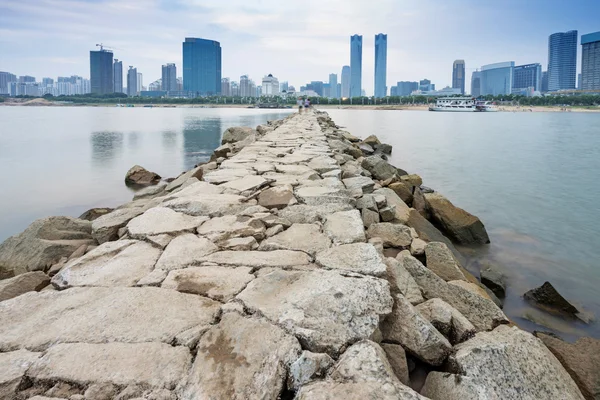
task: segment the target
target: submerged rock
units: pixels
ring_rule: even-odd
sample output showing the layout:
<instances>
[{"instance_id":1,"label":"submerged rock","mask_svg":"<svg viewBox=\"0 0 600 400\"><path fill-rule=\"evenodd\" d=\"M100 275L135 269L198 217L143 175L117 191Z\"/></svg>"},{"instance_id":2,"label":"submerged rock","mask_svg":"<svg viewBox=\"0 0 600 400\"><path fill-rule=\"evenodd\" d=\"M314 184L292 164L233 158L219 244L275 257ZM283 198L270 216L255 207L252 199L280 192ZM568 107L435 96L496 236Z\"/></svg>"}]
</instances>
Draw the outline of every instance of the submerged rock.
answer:
<instances>
[{"instance_id":1,"label":"submerged rock","mask_svg":"<svg viewBox=\"0 0 600 400\"><path fill-rule=\"evenodd\" d=\"M498 298L504 298L505 296L506 285L505 283L504 276L498 271L490 267L488 267L480 271L481 283L491 290Z\"/></svg>"},{"instance_id":2,"label":"submerged rock","mask_svg":"<svg viewBox=\"0 0 600 400\"><path fill-rule=\"evenodd\" d=\"M524 294L524 298L531 303L539 308L552 312L558 313L570 316L576 316L574 315L580 312L562 296L558 292L553 286L553 285L546 281L542 286L529 291Z\"/></svg>"},{"instance_id":3,"label":"submerged rock","mask_svg":"<svg viewBox=\"0 0 600 400\"><path fill-rule=\"evenodd\" d=\"M153 185L159 182L161 178L161 176L153 172L151 172L142 167L138 165L134 165L126 174L125 179L125 183L128 185L135 185L146 186Z\"/></svg>"}]
</instances>

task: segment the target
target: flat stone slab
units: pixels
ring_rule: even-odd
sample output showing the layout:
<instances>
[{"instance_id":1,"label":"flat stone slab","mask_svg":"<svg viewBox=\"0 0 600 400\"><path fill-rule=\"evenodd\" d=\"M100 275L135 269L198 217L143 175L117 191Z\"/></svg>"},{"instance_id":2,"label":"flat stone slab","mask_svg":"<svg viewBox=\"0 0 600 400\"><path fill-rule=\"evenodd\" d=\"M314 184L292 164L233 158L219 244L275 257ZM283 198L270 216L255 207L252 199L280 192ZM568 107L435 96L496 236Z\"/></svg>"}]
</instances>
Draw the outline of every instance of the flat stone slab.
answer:
<instances>
[{"instance_id":1,"label":"flat stone slab","mask_svg":"<svg viewBox=\"0 0 600 400\"><path fill-rule=\"evenodd\" d=\"M257 175L250 175L242 178L230 181L223 184L221 186L240 192L243 192L249 190L255 190L267 184L269 182L264 178Z\"/></svg>"},{"instance_id":2,"label":"flat stone slab","mask_svg":"<svg viewBox=\"0 0 600 400\"><path fill-rule=\"evenodd\" d=\"M50 279L44 272L38 271L34 271L18 275L9 279L0 280L0 302L20 295L30 291L39 291L50 283Z\"/></svg>"},{"instance_id":3,"label":"flat stone slab","mask_svg":"<svg viewBox=\"0 0 600 400\"><path fill-rule=\"evenodd\" d=\"M237 168L235 169L220 169L208 172L203 176L203 180L210 183L217 184L222 184L230 181L234 181L249 175L256 175L256 172L250 169Z\"/></svg>"},{"instance_id":4,"label":"flat stone slab","mask_svg":"<svg viewBox=\"0 0 600 400\"><path fill-rule=\"evenodd\" d=\"M169 200L177 198L190 197L198 195L215 194L219 194L223 193L225 189L224 187L209 183L209 182L200 181L192 184L186 187L176 191L169 195L165 196L165 200Z\"/></svg>"},{"instance_id":5,"label":"flat stone slab","mask_svg":"<svg viewBox=\"0 0 600 400\"><path fill-rule=\"evenodd\" d=\"M291 185L280 185L262 191L258 197L258 201L260 205L270 209L273 208L280 209L292 204L297 201L296 200L293 194L293 190Z\"/></svg>"},{"instance_id":6,"label":"flat stone slab","mask_svg":"<svg viewBox=\"0 0 600 400\"><path fill-rule=\"evenodd\" d=\"M15 394L26 372L29 368L42 354L21 349L16 351L0 353L0 398L7 399L11 399L16 397Z\"/></svg>"},{"instance_id":7,"label":"flat stone slab","mask_svg":"<svg viewBox=\"0 0 600 400\"><path fill-rule=\"evenodd\" d=\"M284 209L279 212L279 216L288 220L292 223L312 223L324 220L326 216L335 212L350 210L354 208L351 204L335 203L327 204L312 206L308 205L294 205Z\"/></svg>"},{"instance_id":8,"label":"flat stone slab","mask_svg":"<svg viewBox=\"0 0 600 400\"><path fill-rule=\"evenodd\" d=\"M266 228L261 220L256 218L240 215L224 215L226 216L212 218L197 229L197 233L214 241L218 241L236 237L244 237L251 236L258 240L264 238Z\"/></svg>"},{"instance_id":9,"label":"flat stone slab","mask_svg":"<svg viewBox=\"0 0 600 400\"><path fill-rule=\"evenodd\" d=\"M324 231L335 244L346 244L366 241L361 215L358 210L350 210L334 213L327 216L324 225Z\"/></svg>"},{"instance_id":10,"label":"flat stone slab","mask_svg":"<svg viewBox=\"0 0 600 400\"><path fill-rule=\"evenodd\" d=\"M143 213L144 209L140 207L136 207L132 208L124 208L115 210L96 219L92 223L92 236L101 244L108 241L112 241L118 239L118 230L123 227L132 219Z\"/></svg>"},{"instance_id":11,"label":"flat stone slab","mask_svg":"<svg viewBox=\"0 0 600 400\"><path fill-rule=\"evenodd\" d=\"M171 271L163 282L161 286L163 288L176 290L180 292L202 295L218 301L225 302L229 301L243 289L255 276L251 274L252 268L246 267L240 267L236 268L207 266L203 267L192 267L180 270Z\"/></svg>"},{"instance_id":12,"label":"flat stone slab","mask_svg":"<svg viewBox=\"0 0 600 400\"><path fill-rule=\"evenodd\" d=\"M30 292L18 297L0 303L0 318L3 322L0 326L0 351L9 351L24 348L31 350L43 350L58 343L84 342L89 343L123 342L132 343L148 342L152 341L170 343L181 333L190 328L213 323L219 311L219 303L203 297L153 287L133 288L114 287L110 288L92 287L88 288L73 288L63 291Z\"/></svg>"},{"instance_id":13,"label":"flat stone slab","mask_svg":"<svg viewBox=\"0 0 600 400\"><path fill-rule=\"evenodd\" d=\"M218 247L208 239L191 234L184 234L173 239L162 254L156 264L156 269L171 270L183 268L196 263L200 263L203 258L208 255L217 251Z\"/></svg>"},{"instance_id":14,"label":"flat stone slab","mask_svg":"<svg viewBox=\"0 0 600 400\"><path fill-rule=\"evenodd\" d=\"M42 357L33 363L27 374L33 380L60 381L85 385L96 383L120 385L144 385L157 388L173 389L178 382L184 377L191 363L192 357L188 348L182 346L176 347L163 343L107 343L99 344L77 343L67 343L51 346Z\"/></svg>"},{"instance_id":15,"label":"flat stone slab","mask_svg":"<svg viewBox=\"0 0 600 400\"><path fill-rule=\"evenodd\" d=\"M148 236L164 234L176 234L182 232L191 232L209 218L203 216L199 217L195 217L177 212L172 209L164 207L155 207L148 210L144 213L132 219L127 225L128 232L132 238L142 239Z\"/></svg>"},{"instance_id":16,"label":"flat stone slab","mask_svg":"<svg viewBox=\"0 0 600 400\"><path fill-rule=\"evenodd\" d=\"M367 238L373 238L377 237L382 239L384 247L394 247L399 248L408 247L412 244L412 239L410 231L410 228L404 225L387 222L380 223L374 223L370 225L367 231Z\"/></svg>"},{"instance_id":17,"label":"flat stone slab","mask_svg":"<svg viewBox=\"0 0 600 400\"><path fill-rule=\"evenodd\" d=\"M316 263L325 268L377 276L383 276L386 271L386 266L376 248L371 243L354 243L339 246L335 246L316 255Z\"/></svg>"},{"instance_id":18,"label":"flat stone slab","mask_svg":"<svg viewBox=\"0 0 600 400\"><path fill-rule=\"evenodd\" d=\"M295 196L303 203L309 205L318 206L326 204L348 204L355 205L355 200L344 192L342 190L330 187L322 186L303 186L295 189Z\"/></svg>"},{"instance_id":19,"label":"flat stone slab","mask_svg":"<svg viewBox=\"0 0 600 400\"><path fill-rule=\"evenodd\" d=\"M327 235L322 233L319 226L314 224L294 224L289 228L282 232L264 240L259 246L259 250L263 251L282 250L296 250L305 252L313 256L318 252L328 249L332 245Z\"/></svg>"},{"instance_id":20,"label":"flat stone slab","mask_svg":"<svg viewBox=\"0 0 600 400\"><path fill-rule=\"evenodd\" d=\"M237 296L251 312L258 312L287 331L294 334L302 343L304 348L313 352L326 352L335 357L349 343L370 337L377 328L381 317L390 313L392 308L392 302L387 281L370 277L346 277L335 271L289 271L279 270L260 277L249 283L245 290Z\"/></svg>"},{"instance_id":21,"label":"flat stone slab","mask_svg":"<svg viewBox=\"0 0 600 400\"><path fill-rule=\"evenodd\" d=\"M234 312L225 314L219 323L203 335L197 347L197 355L187 379L180 386L177 391L180 399L277 399L282 391L287 372L287 367L297 358L301 351L300 345L296 339L278 327L258 318L246 318Z\"/></svg>"},{"instance_id":22,"label":"flat stone slab","mask_svg":"<svg viewBox=\"0 0 600 400\"><path fill-rule=\"evenodd\" d=\"M189 215L198 216L204 216L215 217L227 214L235 214L249 206L245 202L246 198L242 196L229 194L203 194L193 196L181 197L165 202L161 205Z\"/></svg>"},{"instance_id":23,"label":"flat stone slab","mask_svg":"<svg viewBox=\"0 0 600 400\"><path fill-rule=\"evenodd\" d=\"M272 267L284 268L311 264L311 257L305 253L300 251L282 250L268 251L270 252L260 251L223 251L214 253L205 257L203 261L224 265L245 266L257 268Z\"/></svg>"},{"instance_id":24,"label":"flat stone slab","mask_svg":"<svg viewBox=\"0 0 600 400\"><path fill-rule=\"evenodd\" d=\"M107 242L102 244L83 256L70 262L58 273L52 279L52 284L58 289L64 289L77 286L103 286L107 287L124 286L135 286L137 281L152 271L162 251L148 243L134 240L120 240L113 242Z\"/></svg>"},{"instance_id":25,"label":"flat stone slab","mask_svg":"<svg viewBox=\"0 0 600 400\"><path fill-rule=\"evenodd\" d=\"M342 181L346 188L350 190L357 190L365 194L372 193L374 188L374 182L372 179L365 176L357 176L355 177L347 178Z\"/></svg>"}]
</instances>

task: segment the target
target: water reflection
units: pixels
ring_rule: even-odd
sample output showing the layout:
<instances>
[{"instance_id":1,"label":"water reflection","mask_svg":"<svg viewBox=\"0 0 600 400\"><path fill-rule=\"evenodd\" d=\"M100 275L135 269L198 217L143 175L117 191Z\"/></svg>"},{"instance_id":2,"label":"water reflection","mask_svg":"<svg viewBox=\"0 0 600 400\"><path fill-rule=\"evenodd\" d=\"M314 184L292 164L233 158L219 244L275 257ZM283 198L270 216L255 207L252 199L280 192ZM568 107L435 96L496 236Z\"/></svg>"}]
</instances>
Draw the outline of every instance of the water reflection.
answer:
<instances>
[{"instance_id":1,"label":"water reflection","mask_svg":"<svg viewBox=\"0 0 600 400\"><path fill-rule=\"evenodd\" d=\"M130 150L134 150L138 148L139 146L140 134L137 132L129 132L127 135L128 149Z\"/></svg>"},{"instance_id":2,"label":"water reflection","mask_svg":"<svg viewBox=\"0 0 600 400\"><path fill-rule=\"evenodd\" d=\"M167 130L162 132L162 145L164 149L169 150L170 150L176 147L177 143L177 132L176 132L172 130Z\"/></svg>"},{"instance_id":3,"label":"water reflection","mask_svg":"<svg viewBox=\"0 0 600 400\"><path fill-rule=\"evenodd\" d=\"M120 132L103 131L99 132L92 132L90 136L90 142L92 149L92 161L95 165L104 166L109 165L116 155L122 151L123 143L123 134Z\"/></svg>"},{"instance_id":4,"label":"water reflection","mask_svg":"<svg viewBox=\"0 0 600 400\"><path fill-rule=\"evenodd\" d=\"M220 119L202 119L189 117L185 119L183 133L184 169L186 170L201 162L207 161L213 150L220 146L222 124Z\"/></svg>"}]
</instances>

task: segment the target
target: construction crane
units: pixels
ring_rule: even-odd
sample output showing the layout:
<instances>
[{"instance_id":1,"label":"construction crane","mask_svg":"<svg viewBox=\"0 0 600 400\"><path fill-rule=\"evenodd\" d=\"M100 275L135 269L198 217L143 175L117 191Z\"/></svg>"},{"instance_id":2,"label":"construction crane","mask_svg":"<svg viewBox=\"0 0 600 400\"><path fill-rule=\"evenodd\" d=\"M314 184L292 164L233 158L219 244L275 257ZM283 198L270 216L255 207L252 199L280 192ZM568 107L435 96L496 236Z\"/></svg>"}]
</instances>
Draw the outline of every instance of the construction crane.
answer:
<instances>
[{"instance_id":1,"label":"construction crane","mask_svg":"<svg viewBox=\"0 0 600 400\"><path fill-rule=\"evenodd\" d=\"M118 50L117 48L105 46L103 43L96 44L97 47L100 47L100 51L103 51L105 47L107 49L113 50L117 49Z\"/></svg>"}]
</instances>

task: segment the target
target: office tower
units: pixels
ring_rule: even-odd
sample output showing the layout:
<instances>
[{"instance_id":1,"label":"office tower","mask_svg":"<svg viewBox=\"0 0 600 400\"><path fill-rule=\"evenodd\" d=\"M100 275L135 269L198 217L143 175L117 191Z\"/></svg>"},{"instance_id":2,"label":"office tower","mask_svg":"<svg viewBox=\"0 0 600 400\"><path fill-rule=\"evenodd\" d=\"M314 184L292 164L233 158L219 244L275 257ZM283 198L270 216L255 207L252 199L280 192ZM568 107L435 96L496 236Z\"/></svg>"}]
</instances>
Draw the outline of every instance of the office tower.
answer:
<instances>
[{"instance_id":1,"label":"office tower","mask_svg":"<svg viewBox=\"0 0 600 400\"><path fill-rule=\"evenodd\" d=\"M417 82L405 81L399 81L401 82L397 82L396 91L396 95L399 96L409 96L411 95L413 91L419 90L419 83Z\"/></svg>"},{"instance_id":2,"label":"office tower","mask_svg":"<svg viewBox=\"0 0 600 400\"><path fill-rule=\"evenodd\" d=\"M17 82L17 76L8 72L0 72L0 94L8 94L10 93L9 88L11 83Z\"/></svg>"},{"instance_id":3,"label":"office tower","mask_svg":"<svg viewBox=\"0 0 600 400\"><path fill-rule=\"evenodd\" d=\"M374 96L377 98L384 98L387 94L386 78L387 70L387 34L380 33L375 36L375 61L374 84Z\"/></svg>"},{"instance_id":4,"label":"office tower","mask_svg":"<svg viewBox=\"0 0 600 400\"><path fill-rule=\"evenodd\" d=\"M240 78L239 88L240 90L240 96L245 97L247 97L251 96L250 88L249 85L250 81L248 75L242 75Z\"/></svg>"},{"instance_id":5,"label":"office tower","mask_svg":"<svg viewBox=\"0 0 600 400\"><path fill-rule=\"evenodd\" d=\"M542 73L541 88L541 92L544 93L548 91L548 73L547 71L543 71Z\"/></svg>"},{"instance_id":6,"label":"office tower","mask_svg":"<svg viewBox=\"0 0 600 400\"><path fill-rule=\"evenodd\" d=\"M323 86L323 97L327 98L331 98L331 89L330 91L331 85L328 83L324 83Z\"/></svg>"},{"instance_id":7,"label":"office tower","mask_svg":"<svg viewBox=\"0 0 600 400\"><path fill-rule=\"evenodd\" d=\"M541 91L542 87L541 83L542 81L542 74L541 65L538 63L514 66L513 74L512 93L519 93L529 88L532 88L536 91Z\"/></svg>"},{"instance_id":8,"label":"office tower","mask_svg":"<svg viewBox=\"0 0 600 400\"><path fill-rule=\"evenodd\" d=\"M453 64L452 84L452 88L460 89L461 94L465 94L465 60L455 60Z\"/></svg>"},{"instance_id":9,"label":"office tower","mask_svg":"<svg viewBox=\"0 0 600 400\"><path fill-rule=\"evenodd\" d=\"M582 62L581 85L581 90L600 90L600 32L590 33L591 34L582 35L581 39L582 51Z\"/></svg>"},{"instance_id":10,"label":"office tower","mask_svg":"<svg viewBox=\"0 0 600 400\"><path fill-rule=\"evenodd\" d=\"M162 66L162 91L177 91L176 65L173 63L169 63Z\"/></svg>"},{"instance_id":11,"label":"office tower","mask_svg":"<svg viewBox=\"0 0 600 400\"><path fill-rule=\"evenodd\" d=\"M280 83L280 92L288 92L289 85L287 81L285 81Z\"/></svg>"},{"instance_id":12,"label":"office tower","mask_svg":"<svg viewBox=\"0 0 600 400\"><path fill-rule=\"evenodd\" d=\"M177 91L182 92L183 90L183 79L182 77L178 77L177 80Z\"/></svg>"},{"instance_id":13,"label":"office tower","mask_svg":"<svg viewBox=\"0 0 600 400\"><path fill-rule=\"evenodd\" d=\"M391 86L390 91L390 96L398 96L398 87L396 86Z\"/></svg>"},{"instance_id":14,"label":"office tower","mask_svg":"<svg viewBox=\"0 0 600 400\"><path fill-rule=\"evenodd\" d=\"M422 79L424 80L419 81L419 86L418 90L423 91L429 91L433 90L431 83L431 81L427 79Z\"/></svg>"},{"instance_id":15,"label":"office tower","mask_svg":"<svg viewBox=\"0 0 600 400\"><path fill-rule=\"evenodd\" d=\"M323 87L324 83L321 81L312 81L306 86L306 90L312 90L318 94L319 96L323 96Z\"/></svg>"},{"instance_id":16,"label":"office tower","mask_svg":"<svg viewBox=\"0 0 600 400\"><path fill-rule=\"evenodd\" d=\"M127 73L127 95L130 96L136 96L137 94L137 88L138 78L137 69L132 66L129 66L129 69Z\"/></svg>"},{"instance_id":17,"label":"office tower","mask_svg":"<svg viewBox=\"0 0 600 400\"><path fill-rule=\"evenodd\" d=\"M142 73L137 72L137 85L136 87L137 93L138 96L142 90L144 90L143 86L143 82Z\"/></svg>"},{"instance_id":18,"label":"office tower","mask_svg":"<svg viewBox=\"0 0 600 400\"><path fill-rule=\"evenodd\" d=\"M54 80L51 78L43 78L42 80L42 84L44 87L48 86L52 86L54 84Z\"/></svg>"},{"instance_id":19,"label":"office tower","mask_svg":"<svg viewBox=\"0 0 600 400\"><path fill-rule=\"evenodd\" d=\"M579 73L577 76L577 90L581 90L582 86L582 73Z\"/></svg>"},{"instance_id":20,"label":"office tower","mask_svg":"<svg viewBox=\"0 0 600 400\"><path fill-rule=\"evenodd\" d=\"M263 77L262 82L261 94L264 96L275 96L279 95L279 83L278 79L271 74L266 75L268 76Z\"/></svg>"},{"instance_id":21,"label":"office tower","mask_svg":"<svg viewBox=\"0 0 600 400\"><path fill-rule=\"evenodd\" d=\"M90 70L91 92L98 94L106 94L114 92L113 61L113 52L102 48L98 51L90 51Z\"/></svg>"},{"instance_id":22,"label":"office tower","mask_svg":"<svg viewBox=\"0 0 600 400\"><path fill-rule=\"evenodd\" d=\"M341 83L338 83L337 86L336 90L337 90L336 92L338 100L340 97L341 99Z\"/></svg>"},{"instance_id":23,"label":"office tower","mask_svg":"<svg viewBox=\"0 0 600 400\"><path fill-rule=\"evenodd\" d=\"M221 95L224 96L231 96L231 90L230 79L228 78L222 78L221 83Z\"/></svg>"},{"instance_id":24,"label":"office tower","mask_svg":"<svg viewBox=\"0 0 600 400\"><path fill-rule=\"evenodd\" d=\"M252 80L250 80L248 85L249 89L250 97L260 97L260 91L262 88L259 84L258 88L259 86L261 89L259 90L257 90L257 86L254 81Z\"/></svg>"},{"instance_id":25,"label":"office tower","mask_svg":"<svg viewBox=\"0 0 600 400\"><path fill-rule=\"evenodd\" d=\"M344 98L349 98L350 96L350 89L351 71L350 66L343 66L341 76L341 97Z\"/></svg>"},{"instance_id":26,"label":"office tower","mask_svg":"<svg viewBox=\"0 0 600 400\"><path fill-rule=\"evenodd\" d=\"M114 86L113 91L116 93L123 93L123 76L122 61L117 60L119 59L114 59L113 68L113 74Z\"/></svg>"},{"instance_id":27,"label":"office tower","mask_svg":"<svg viewBox=\"0 0 600 400\"><path fill-rule=\"evenodd\" d=\"M162 91L162 81L163 80L159 79L155 81L150 83L148 86L148 90L151 91Z\"/></svg>"},{"instance_id":28,"label":"office tower","mask_svg":"<svg viewBox=\"0 0 600 400\"><path fill-rule=\"evenodd\" d=\"M351 76L350 85L350 97L360 97L362 90L362 36L358 35L353 35L350 40L351 48L350 72Z\"/></svg>"},{"instance_id":29,"label":"office tower","mask_svg":"<svg viewBox=\"0 0 600 400\"><path fill-rule=\"evenodd\" d=\"M231 87L231 96L234 97L238 97L240 96L239 87L239 83L235 81L232 81L230 85Z\"/></svg>"},{"instance_id":30,"label":"office tower","mask_svg":"<svg viewBox=\"0 0 600 400\"><path fill-rule=\"evenodd\" d=\"M481 95L481 72L479 71L475 71L472 73L471 82L471 96L476 97L482 96Z\"/></svg>"},{"instance_id":31,"label":"office tower","mask_svg":"<svg viewBox=\"0 0 600 400\"><path fill-rule=\"evenodd\" d=\"M185 42L183 42L183 79L184 91L192 92L193 96L205 96L220 94L221 78L221 47L219 42L215 41L198 38L185 38Z\"/></svg>"},{"instance_id":32,"label":"office tower","mask_svg":"<svg viewBox=\"0 0 600 400\"><path fill-rule=\"evenodd\" d=\"M29 76L19 76L18 82L21 83L34 83L36 82L35 77Z\"/></svg>"},{"instance_id":33,"label":"office tower","mask_svg":"<svg viewBox=\"0 0 600 400\"><path fill-rule=\"evenodd\" d=\"M486 65L481 67L480 95L501 95L510 94L512 90L512 85L514 62L504 62Z\"/></svg>"},{"instance_id":34,"label":"office tower","mask_svg":"<svg viewBox=\"0 0 600 400\"><path fill-rule=\"evenodd\" d=\"M548 90L553 91L567 89L575 89L576 85L576 70L577 48L577 41L578 33L575 29L564 33L555 33L549 36L548 45Z\"/></svg>"},{"instance_id":35,"label":"office tower","mask_svg":"<svg viewBox=\"0 0 600 400\"><path fill-rule=\"evenodd\" d=\"M339 98L339 94L337 91L337 85L338 87L337 78L337 74L329 74L329 89L330 87L329 93L329 97L332 98Z\"/></svg>"}]
</instances>

